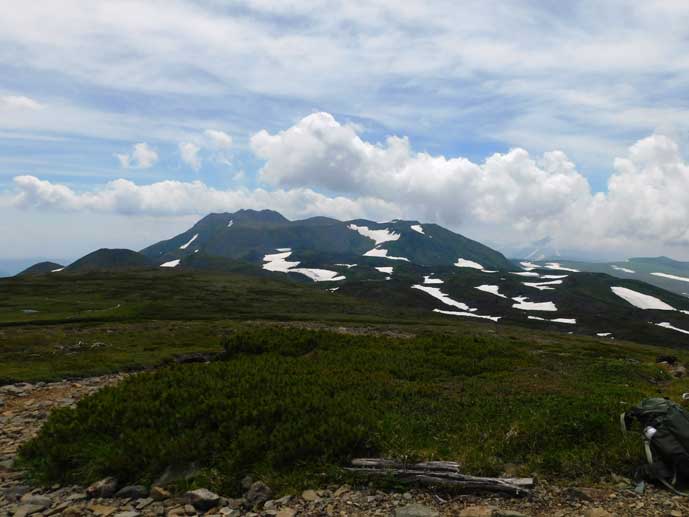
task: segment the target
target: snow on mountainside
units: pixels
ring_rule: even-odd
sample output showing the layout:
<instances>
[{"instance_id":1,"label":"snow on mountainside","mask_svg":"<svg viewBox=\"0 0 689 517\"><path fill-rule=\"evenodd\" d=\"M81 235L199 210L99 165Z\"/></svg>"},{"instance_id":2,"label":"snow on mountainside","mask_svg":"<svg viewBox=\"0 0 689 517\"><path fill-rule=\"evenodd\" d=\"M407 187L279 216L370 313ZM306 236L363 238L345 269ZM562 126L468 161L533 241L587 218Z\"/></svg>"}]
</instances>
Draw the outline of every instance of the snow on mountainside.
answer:
<instances>
[{"instance_id":1,"label":"snow on mountainside","mask_svg":"<svg viewBox=\"0 0 689 517\"><path fill-rule=\"evenodd\" d=\"M676 261L666 257L646 257L644 258L631 258L625 261L607 262L590 262L559 259L559 263L561 267L576 269L580 271L605 273L619 278L639 280L676 293L684 295L689 297L689 262ZM545 261L534 260L529 262L535 266L545 266Z\"/></svg>"},{"instance_id":2,"label":"snow on mountainside","mask_svg":"<svg viewBox=\"0 0 689 517\"><path fill-rule=\"evenodd\" d=\"M514 270L515 266L500 253L480 243L433 224L422 224L417 221L404 221L398 220L382 223L365 220L340 221L324 217L316 217L304 220L290 221L274 211L241 210L235 213L212 214L202 219L186 232L146 248L141 253L159 264L180 260L182 266L189 255L199 253L260 264L264 256L274 253L278 248L290 248L293 252L292 258L301 261L309 259L314 262L353 263L360 257L381 258L390 261L401 261L424 265L451 265L460 258L477 263L490 270Z\"/></svg>"},{"instance_id":3,"label":"snow on mountainside","mask_svg":"<svg viewBox=\"0 0 689 517\"><path fill-rule=\"evenodd\" d=\"M297 282L328 291L333 296L347 296L417 310L431 320L458 321L477 321L492 325L515 325L568 332L608 339L627 339L689 348L689 298L638 280L680 284L689 293L689 264L664 259L634 259L621 263L595 264L558 259L510 261L493 249L434 224L397 220L381 223L359 219L344 222L322 216L291 222L275 211L241 210L235 213L209 214L184 233L147 247L139 253L129 250L98 250L68 266L64 272L50 273L56 269L40 266L48 274L64 275L96 271L154 270L166 276L199 272L228 273L268 277L289 282Z\"/></svg>"}]
</instances>

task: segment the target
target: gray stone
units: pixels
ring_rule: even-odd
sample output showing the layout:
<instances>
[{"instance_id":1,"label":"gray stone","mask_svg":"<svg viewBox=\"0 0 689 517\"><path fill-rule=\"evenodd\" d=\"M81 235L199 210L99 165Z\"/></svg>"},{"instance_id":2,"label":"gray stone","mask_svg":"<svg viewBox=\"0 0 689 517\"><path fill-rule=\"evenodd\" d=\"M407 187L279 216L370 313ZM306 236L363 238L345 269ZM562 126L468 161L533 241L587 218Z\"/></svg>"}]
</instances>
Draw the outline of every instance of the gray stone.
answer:
<instances>
[{"instance_id":1,"label":"gray stone","mask_svg":"<svg viewBox=\"0 0 689 517\"><path fill-rule=\"evenodd\" d=\"M396 509L395 514L396 517L438 517L439 513L432 508L419 504L412 504Z\"/></svg>"},{"instance_id":2,"label":"gray stone","mask_svg":"<svg viewBox=\"0 0 689 517\"><path fill-rule=\"evenodd\" d=\"M305 490L304 492L303 490L301 497L306 501L312 502L316 501L320 499L316 491L312 490Z\"/></svg>"},{"instance_id":3,"label":"gray stone","mask_svg":"<svg viewBox=\"0 0 689 517\"><path fill-rule=\"evenodd\" d=\"M125 512L120 512L116 513L113 517L137 517L141 514L137 511L123 511Z\"/></svg>"},{"instance_id":4,"label":"gray stone","mask_svg":"<svg viewBox=\"0 0 689 517\"><path fill-rule=\"evenodd\" d=\"M245 497L249 505L253 506L264 503L270 499L272 495L272 489L265 484L261 481L255 481L251 486Z\"/></svg>"},{"instance_id":5,"label":"gray stone","mask_svg":"<svg viewBox=\"0 0 689 517\"><path fill-rule=\"evenodd\" d=\"M19 485L14 487L8 488L3 490L3 494L6 499L11 502L15 502L19 500L23 495L30 491L30 487L22 485Z\"/></svg>"},{"instance_id":6,"label":"gray stone","mask_svg":"<svg viewBox=\"0 0 689 517\"><path fill-rule=\"evenodd\" d=\"M118 481L113 477L107 477L90 485L86 490L86 493L89 498L111 498L116 492Z\"/></svg>"},{"instance_id":7,"label":"gray stone","mask_svg":"<svg viewBox=\"0 0 689 517\"><path fill-rule=\"evenodd\" d=\"M32 505L41 506L45 508L49 507L52 503L51 498L46 496L35 494L30 494L28 493L21 497L21 503L26 504Z\"/></svg>"},{"instance_id":8,"label":"gray stone","mask_svg":"<svg viewBox=\"0 0 689 517\"><path fill-rule=\"evenodd\" d=\"M202 488L186 492L186 497L190 504L196 509L202 511L206 511L218 505L220 501L220 496L206 489Z\"/></svg>"},{"instance_id":9,"label":"gray stone","mask_svg":"<svg viewBox=\"0 0 689 517\"><path fill-rule=\"evenodd\" d=\"M141 485L130 485L124 487L116 492L115 496L119 498L141 499L147 497L148 491L146 487Z\"/></svg>"},{"instance_id":10,"label":"gray stone","mask_svg":"<svg viewBox=\"0 0 689 517\"><path fill-rule=\"evenodd\" d=\"M41 511L45 508L45 506L29 504L23 504L18 507L14 514L14 517L25 517Z\"/></svg>"}]
</instances>

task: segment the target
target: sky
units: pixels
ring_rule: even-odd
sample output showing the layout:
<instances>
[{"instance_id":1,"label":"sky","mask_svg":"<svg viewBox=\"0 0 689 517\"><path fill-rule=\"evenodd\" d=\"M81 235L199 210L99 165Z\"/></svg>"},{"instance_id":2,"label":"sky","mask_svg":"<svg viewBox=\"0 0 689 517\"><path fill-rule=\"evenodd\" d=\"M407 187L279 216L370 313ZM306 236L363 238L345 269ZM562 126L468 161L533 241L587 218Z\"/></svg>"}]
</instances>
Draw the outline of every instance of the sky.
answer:
<instances>
[{"instance_id":1,"label":"sky","mask_svg":"<svg viewBox=\"0 0 689 517\"><path fill-rule=\"evenodd\" d=\"M548 236L558 249L605 258L666 255L689 261L689 3L682 1L445 1L193 0L0 2L0 192L0 259L31 257L76 258L99 247L141 248L185 230L206 213L270 207L293 219L318 215L386 221L397 217L437 223L508 252Z\"/></svg>"}]
</instances>

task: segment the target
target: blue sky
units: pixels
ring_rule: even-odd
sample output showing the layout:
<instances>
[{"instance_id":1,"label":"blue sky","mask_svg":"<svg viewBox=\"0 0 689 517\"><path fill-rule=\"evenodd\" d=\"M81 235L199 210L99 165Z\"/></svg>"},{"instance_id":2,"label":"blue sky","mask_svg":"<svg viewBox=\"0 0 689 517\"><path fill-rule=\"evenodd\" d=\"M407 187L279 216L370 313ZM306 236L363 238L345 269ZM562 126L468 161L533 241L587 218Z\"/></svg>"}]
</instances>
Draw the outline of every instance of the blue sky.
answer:
<instances>
[{"instance_id":1,"label":"blue sky","mask_svg":"<svg viewBox=\"0 0 689 517\"><path fill-rule=\"evenodd\" d=\"M385 219L399 216L437 222L506 250L549 235L563 249L597 248L602 256L655 255L662 253L689 259L689 170L684 159L689 121L689 5L678 1L480 2L466 1L394 2L386 0L337 2L256 0L232 2L190 0L98 2L66 1L13 4L0 19L0 213L6 246L0 257L44 256L73 257L102 245L138 248L180 231L208 211L267 204L293 218L317 214ZM149 158L137 161L136 145ZM223 144L208 131L227 136ZM129 168L116 155L129 155Z\"/></svg>"}]
</instances>

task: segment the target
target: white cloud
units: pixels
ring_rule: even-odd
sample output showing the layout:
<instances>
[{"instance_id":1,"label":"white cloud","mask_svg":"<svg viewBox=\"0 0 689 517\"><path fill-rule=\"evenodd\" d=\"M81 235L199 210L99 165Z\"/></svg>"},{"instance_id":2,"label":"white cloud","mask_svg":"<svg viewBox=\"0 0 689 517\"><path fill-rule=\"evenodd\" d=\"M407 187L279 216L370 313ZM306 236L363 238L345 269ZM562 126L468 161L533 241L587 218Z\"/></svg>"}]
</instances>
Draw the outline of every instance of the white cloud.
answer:
<instances>
[{"instance_id":1,"label":"white cloud","mask_svg":"<svg viewBox=\"0 0 689 517\"><path fill-rule=\"evenodd\" d=\"M379 220L406 218L442 224L478 239L523 244L545 235L552 237L552 245L559 248L621 252L643 248L663 249L673 245L685 256L689 250L689 166L682 157L677 144L668 137L657 133L632 144L625 156L615 159L606 194L592 193L587 180L562 151L551 151L535 158L521 148L491 155L480 164L465 158L414 152L407 137L390 137L378 144L363 140L351 125L341 124L327 113L312 114L280 133L258 132L250 140L256 155L266 161L259 178L272 188L219 190L198 182L164 181L143 186L119 178L94 191L81 192L31 176L16 176L13 206L73 211L84 210L132 215L178 216L244 208L273 208L291 217L327 215L343 219L363 217Z\"/></svg>"},{"instance_id":2,"label":"white cloud","mask_svg":"<svg viewBox=\"0 0 689 517\"><path fill-rule=\"evenodd\" d=\"M5 95L7 96L0 96L0 108L22 110L38 110L42 108L42 105L33 99L25 96Z\"/></svg>"},{"instance_id":3,"label":"white cloud","mask_svg":"<svg viewBox=\"0 0 689 517\"><path fill-rule=\"evenodd\" d=\"M395 205L377 199L365 197L354 199L343 197L329 197L305 188L269 191L263 189L249 190L245 189L225 190L214 189L199 181L188 182L164 181L146 185L138 185L126 179L117 179L94 191L78 193L66 186L39 179L33 176L26 175L13 178L17 191L11 199L10 206L28 209L47 209L61 211L87 211L128 215L181 216L194 214L203 215L215 211L235 211L242 208L269 208L280 211L289 217L305 217L317 215L328 215L345 219L357 218L363 213L382 219L398 217L400 213Z\"/></svg>"},{"instance_id":4,"label":"white cloud","mask_svg":"<svg viewBox=\"0 0 689 517\"><path fill-rule=\"evenodd\" d=\"M143 169L152 167L159 159L158 153L146 143L138 143L133 145L132 152L128 154L117 153L115 156L118 160L122 168L127 168L134 167Z\"/></svg>"},{"instance_id":5,"label":"white cloud","mask_svg":"<svg viewBox=\"0 0 689 517\"><path fill-rule=\"evenodd\" d=\"M261 180L270 186L297 188L305 186L353 196L367 195L396 205L405 216L467 229L490 227L504 238L526 238L530 235L550 235L560 244L588 247L623 246L642 241L684 246L689 244L689 167L682 159L677 144L666 136L652 135L631 146L627 158L616 158L606 194L592 194L588 181L562 151L547 152L537 159L521 148L491 155L481 165L462 157L447 157L413 152L407 138L389 137L384 143L374 144L361 139L352 127L338 123L329 113L316 113L306 117L290 128L274 135L262 130L251 138L251 147L266 162L260 173Z\"/></svg>"},{"instance_id":6,"label":"white cloud","mask_svg":"<svg viewBox=\"0 0 689 517\"><path fill-rule=\"evenodd\" d=\"M201 148L197 145L193 143L189 142L181 143L179 145L180 156L184 162L191 167L194 171L198 171L201 167L201 163L202 161L198 154Z\"/></svg>"},{"instance_id":7,"label":"white cloud","mask_svg":"<svg viewBox=\"0 0 689 517\"><path fill-rule=\"evenodd\" d=\"M219 130L207 129L204 134L210 142L211 146L217 149L224 150L229 149L232 145L233 141L231 136L224 132Z\"/></svg>"}]
</instances>

